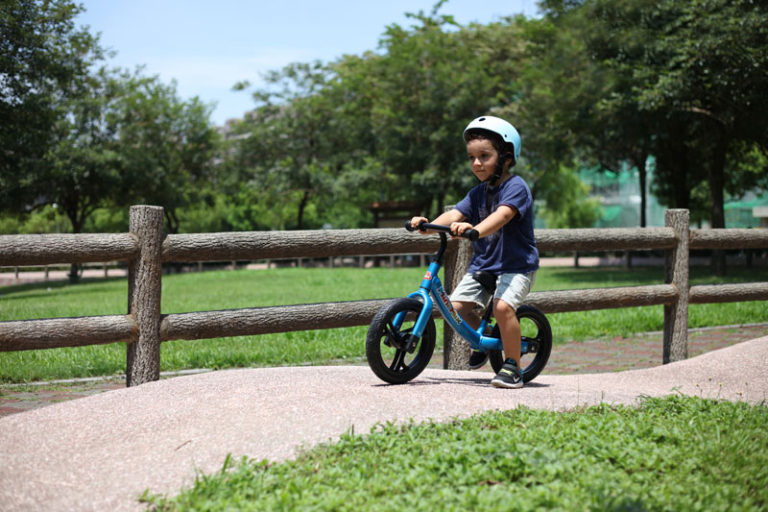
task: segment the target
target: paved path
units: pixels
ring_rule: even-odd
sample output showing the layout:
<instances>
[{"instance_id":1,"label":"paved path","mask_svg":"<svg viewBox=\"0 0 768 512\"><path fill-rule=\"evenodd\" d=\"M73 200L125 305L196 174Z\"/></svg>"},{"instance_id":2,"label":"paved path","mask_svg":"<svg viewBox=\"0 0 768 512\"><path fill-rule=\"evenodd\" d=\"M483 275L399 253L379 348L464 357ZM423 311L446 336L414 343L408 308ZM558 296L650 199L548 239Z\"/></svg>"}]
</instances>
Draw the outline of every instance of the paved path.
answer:
<instances>
[{"instance_id":1,"label":"paved path","mask_svg":"<svg viewBox=\"0 0 768 512\"><path fill-rule=\"evenodd\" d=\"M521 390L502 390L488 386L489 374L429 369L411 383L400 386L384 385L364 366L277 368L219 371L161 380L136 387L117 389L0 418L0 502L3 510L141 510L137 497L145 490L171 494L192 483L198 471L207 473L219 470L227 454L277 461L294 456L298 448L332 440L348 430L365 433L379 421L444 420L489 410L508 409L523 405L533 408L559 410L600 403L633 404L642 396L659 396L675 393L756 403L768 402L768 335L671 364L621 372L563 375L544 374Z\"/></svg>"},{"instance_id":2,"label":"paved path","mask_svg":"<svg viewBox=\"0 0 768 512\"><path fill-rule=\"evenodd\" d=\"M567 375L611 372L655 367L662 364L662 332L654 332L628 337L617 337L563 344L555 347L544 373L550 375ZM107 379L80 380L43 386L12 386L0 384L0 417L11 415L70 400L119 389L126 387L124 377L114 377ZM768 335L768 323L700 329L689 330L689 358L738 343ZM435 354L429 367L436 369L442 368L441 354ZM490 371L490 365L486 365L483 370Z\"/></svg>"}]
</instances>

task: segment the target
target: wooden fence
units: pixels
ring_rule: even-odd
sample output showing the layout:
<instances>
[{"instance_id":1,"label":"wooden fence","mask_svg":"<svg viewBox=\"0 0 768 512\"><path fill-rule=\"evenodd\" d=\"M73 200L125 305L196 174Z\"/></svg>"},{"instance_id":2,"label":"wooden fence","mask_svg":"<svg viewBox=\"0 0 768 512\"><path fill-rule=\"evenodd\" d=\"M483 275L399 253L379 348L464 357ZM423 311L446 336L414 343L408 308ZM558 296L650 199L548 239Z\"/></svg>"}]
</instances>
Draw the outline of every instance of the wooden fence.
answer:
<instances>
[{"instance_id":1,"label":"wooden fence","mask_svg":"<svg viewBox=\"0 0 768 512\"><path fill-rule=\"evenodd\" d=\"M366 325L386 300L343 302L169 314L161 314L162 263L167 262L233 261L435 252L439 241L434 237L415 236L400 229L334 230L163 235L163 208L152 206L133 206L130 210L129 233L110 234L0 235L0 267L112 261L128 261L128 315L118 315L0 322L0 351L29 350L122 342L128 343L126 383L130 386L160 379L160 342L181 339L186 340ZM656 285L531 293L526 301L549 313L664 304L663 362L686 359L688 303L699 303L768 300L768 283L729 284L688 287L689 249L743 249L768 248L768 230L756 229L689 230L688 210L668 210L664 228L536 230L537 244L541 252L586 251L666 250L666 283ZM446 265L445 286L450 289L468 266L468 244L451 240ZM467 359L457 356L455 338L446 332L446 368L462 368Z\"/></svg>"}]
</instances>

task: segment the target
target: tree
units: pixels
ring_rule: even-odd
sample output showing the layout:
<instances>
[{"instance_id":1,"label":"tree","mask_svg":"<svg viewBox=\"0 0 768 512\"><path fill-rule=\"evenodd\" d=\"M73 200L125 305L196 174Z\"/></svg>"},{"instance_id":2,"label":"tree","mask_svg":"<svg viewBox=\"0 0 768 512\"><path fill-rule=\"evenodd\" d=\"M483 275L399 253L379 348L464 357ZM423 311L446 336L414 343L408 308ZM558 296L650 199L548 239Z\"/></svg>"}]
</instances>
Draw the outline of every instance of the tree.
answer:
<instances>
[{"instance_id":1,"label":"tree","mask_svg":"<svg viewBox=\"0 0 768 512\"><path fill-rule=\"evenodd\" d=\"M755 142L737 141L730 149L727 159L728 174L735 179L728 179L726 191L730 196L741 197L747 192L752 191L758 192L768 190L768 148Z\"/></svg>"},{"instance_id":2,"label":"tree","mask_svg":"<svg viewBox=\"0 0 768 512\"><path fill-rule=\"evenodd\" d=\"M664 14L674 13L678 16L670 25L659 45L671 55L667 62L670 70L662 77L650 84L641 99L652 107L662 105L691 124L701 159L700 164L706 172L709 186L711 210L711 225L715 228L725 227L723 203L726 184L726 157L735 142L741 140L766 144L768 132L763 121L768 110L768 100L765 96L768 83L768 10L750 1L703 0L676 5L664 4Z\"/></svg>"},{"instance_id":3,"label":"tree","mask_svg":"<svg viewBox=\"0 0 768 512\"><path fill-rule=\"evenodd\" d=\"M546 223L547 228L555 229L566 228L584 228L593 227L600 217L601 213L600 199L588 198L589 186L581 181L573 168L562 166L555 171L549 174L547 186L542 198L545 205L541 213Z\"/></svg>"},{"instance_id":4,"label":"tree","mask_svg":"<svg viewBox=\"0 0 768 512\"><path fill-rule=\"evenodd\" d=\"M379 45L384 54L370 61L370 86L374 94L371 114L373 135L377 141L377 157L386 171L397 177L395 184L401 195L396 199L421 199L427 208L434 202L434 213L442 211L448 196L455 198L465 192L472 179L467 171L466 156L460 134L469 121L510 100L515 86L509 64L515 62L519 47L508 39L502 41L500 35L505 29L499 24L489 27L460 27L451 16L438 14L445 1L439 1L428 16L422 12L406 15L418 23L409 30L395 24L387 27Z\"/></svg>"},{"instance_id":5,"label":"tree","mask_svg":"<svg viewBox=\"0 0 768 512\"><path fill-rule=\"evenodd\" d=\"M0 208L16 212L34 205L39 193L35 186L44 156L48 150L54 136L62 105L82 90L82 83L93 63L103 59L104 55L97 38L84 29L76 29L73 20L82 9L70 0L5 0L0 7L0 114Z\"/></svg>"},{"instance_id":6,"label":"tree","mask_svg":"<svg viewBox=\"0 0 768 512\"><path fill-rule=\"evenodd\" d=\"M620 74L632 78L623 89L628 100L636 105L634 110L652 121L648 125L658 140L663 137L677 138L677 154L688 153L693 160L686 167L698 166L706 171L711 194L713 227L722 227L722 193L725 183L725 158L732 143L737 140L747 140L765 144L767 128L758 120L764 117L768 104L763 93L767 85L768 11L749 1L701 0L689 3L671 0L660 2L599 0L590 3L590 16L594 21L591 48ZM680 152L681 144L687 144L691 151ZM658 147L666 143L659 140Z\"/></svg>"},{"instance_id":7,"label":"tree","mask_svg":"<svg viewBox=\"0 0 768 512\"><path fill-rule=\"evenodd\" d=\"M368 52L361 56L345 56L332 64L294 64L266 76L267 87L256 92L257 107L239 127L233 152L228 153L226 167L250 169L249 176L241 176L249 188L269 186L278 202L298 200L296 226L304 226L304 211L311 203L320 217L345 202L364 208L375 200L422 202L425 210L442 211L447 199L457 200L474 181L467 169L465 151L459 134L470 120L513 100L514 74L521 51L521 38L502 22L490 27L475 25L461 27L449 16L437 14L444 1L438 2L430 14L407 14L416 24L407 29L395 24L388 27L381 39L379 53Z\"/></svg>"},{"instance_id":8,"label":"tree","mask_svg":"<svg viewBox=\"0 0 768 512\"><path fill-rule=\"evenodd\" d=\"M554 184L562 181L562 172L573 172L572 167L574 161L594 163L594 155L584 150L593 134L594 106L604 87L604 77L601 69L590 62L586 54L581 30L585 22L578 11L552 11L546 18L531 20L518 19L525 45L524 58L520 59L519 100L501 110L507 117L519 120L526 166L523 171L535 196L560 203L557 199L560 189Z\"/></svg>"},{"instance_id":9,"label":"tree","mask_svg":"<svg viewBox=\"0 0 768 512\"><path fill-rule=\"evenodd\" d=\"M244 122L247 136L241 143L239 159L246 164L250 174L249 178L256 186L267 189L272 200L282 203L287 201L296 205L296 229L304 229L307 209L317 196L327 200L330 192L337 159L346 152L336 145L338 138L333 136L335 107L325 94L332 71L320 62L290 64L281 70L268 73L265 78L267 86L254 92L254 97L258 103L256 111Z\"/></svg>"},{"instance_id":10,"label":"tree","mask_svg":"<svg viewBox=\"0 0 768 512\"><path fill-rule=\"evenodd\" d=\"M218 136L210 121L211 107L202 103L197 97L184 101L178 97L175 83L164 84L156 77L142 77L140 68L132 75L125 75L125 93L116 104L112 115L119 125L116 135L120 156L122 181L115 203L123 205L133 202L142 202L163 206L168 232L177 233L181 222L178 210L196 201L214 179L215 168L213 158L218 149Z\"/></svg>"},{"instance_id":11,"label":"tree","mask_svg":"<svg viewBox=\"0 0 768 512\"><path fill-rule=\"evenodd\" d=\"M597 27L592 47L600 50L611 66L631 77L630 88L621 94L636 106L631 111L640 115L653 132L653 151L657 158L660 177L673 184L674 206L687 207L698 180L702 179L709 191L710 223L713 228L724 228L724 193L728 180L726 158L735 143L745 141L766 145L768 131L762 121L768 111L768 102L764 93L768 85L768 10L749 0L701 0L682 2L678 0L621 2L614 0L596 0L589 3L589 12ZM713 270L720 275L724 272L724 256L713 260Z\"/></svg>"},{"instance_id":12,"label":"tree","mask_svg":"<svg viewBox=\"0 0 768 512\"><path fill-rule=\"evenodd\" d=\"M547 0L544 4L545 18L532 25L542 32L551 31L550 41L571 40L571 46L551 44L543 55L548 58L570 55L569 59L545 67L547 76L540 77L544 83L556 83L552 76L569 76L562 73L577 62L569 80L562 80L558 94L570 97L582 89L593 93L580 99L585 116L561 116L565 123L553 123L573 131L577 144L604 165L614 168L619 162L629 160L640 170L641 190L645 189L645 162L651 154L657 161L656 190L674 206L696 210L706 190L712 227L723 227L723 192L738 175L727 173L726 157L738 140L765 144L766 128L760 120L766 114L766 65L768 41L766 26L768 12L752 1L700 0L685 3L679 0L589 0L585 1ZM551 103L552 117L563 112L579 112L572 104L556 101ZM543 60L539 54L532 61L538 67Z\"/></svg>"},{"instance_id":13,"label":"tree","mask_svg":"<svg viewBox=\"0 0 768 512\"><path fill-rule=\"evenodd\" d=\"M76 29L73 20L83 9L68 0L9 0L0 5L0 116L0 207L16 213L54 203L70 219L73 232L81 232L90 213L100 206L122 204L129 200L145 200L164 205L171 232L179 229L175 209L185 204L196 179L201 179L210 168L216 140L208 119L210 109L195 99L184 103L176 96L175 85L165 86L155 79L120 70L94 69L95 64L104 59L105 53L87 27Z\"/></svg>"},{"instance_id":14,"label":"tree","mask_svg":"<svg viewBox=\"0 0 768 512\"><path fill-rule=\"evenodd\" d=\"M34 190L39 194L36 200L37 205L49 204L56 205L70 220L73 233L80 233L88 217L96 209L116 197L121 185L120 160L120 148L116 139L119 128L114 113L115 105L125 93L125 84L120 78L102 69L85 79L80 92L60 105L60 112L49 147L42 160L42 164L35 176Z\"/></svg>"}]
</instances>

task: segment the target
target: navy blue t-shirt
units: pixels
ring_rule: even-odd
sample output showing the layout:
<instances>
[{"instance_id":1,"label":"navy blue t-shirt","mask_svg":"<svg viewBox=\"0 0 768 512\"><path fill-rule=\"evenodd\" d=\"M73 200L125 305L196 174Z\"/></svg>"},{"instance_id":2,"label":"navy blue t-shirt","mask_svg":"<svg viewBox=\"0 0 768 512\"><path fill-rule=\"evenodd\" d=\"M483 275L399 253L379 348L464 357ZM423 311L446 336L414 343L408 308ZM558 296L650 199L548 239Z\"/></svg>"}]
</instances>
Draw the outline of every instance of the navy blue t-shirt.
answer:
<instances>
[{"instance_id":1,"label":"navy blue t-shirt","mask_svg":"<svg viewBox=\"0 0 768 512\"><path fill-rule=\"evenodd\" d=\"M517 210L517 214L497 232L473 242L473 254L468 271L473 272L481 270L492 272L497 275L504 273L527 273L537 270L539 266L539 255L534 237L533 218L533 204L531 192L524 180L515 175L490 191L490 199L486 191L486 184L482 183L470 190L466 197L456 205L456 209L464 215L469 223L475 226L501 205L512 207Z\"/></svg>"}]
</instances>

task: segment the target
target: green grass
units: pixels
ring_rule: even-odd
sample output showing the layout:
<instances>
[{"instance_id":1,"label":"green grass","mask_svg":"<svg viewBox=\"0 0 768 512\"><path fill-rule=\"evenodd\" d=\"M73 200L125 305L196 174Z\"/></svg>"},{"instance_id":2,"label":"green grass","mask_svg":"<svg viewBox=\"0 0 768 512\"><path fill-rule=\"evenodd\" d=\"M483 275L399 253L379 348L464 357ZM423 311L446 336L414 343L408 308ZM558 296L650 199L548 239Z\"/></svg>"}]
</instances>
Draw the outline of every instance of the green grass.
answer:
<instances>
[{"instance_id":1,"label":"green grass","mask_svg":"<svg viewBox=\"0 0 768 512\"><path fill-rule=\"evenodd\" d=\"M163 276L162 311L166 313L397 297L417 286L423 275L423 269L362 269L341 268L337 269L280 269L245 271L217 271ZM167 371L194 368L215 368L291 365L352 361L363 363L365 326L355 328L295 332L258 336L167 342L161 348L161 369ZM29 284L0 288L0 321L59 317L125 314L127 307L127 283L125 279L88 280L78 285L63 283ZM125 344L116 344L47 350L0 353L0 382L19 382L119 374L125 372L126 358Z\"/></svg>"},{"instance_id":2,"label":"green grass","mask_svg":"<svg viewBox=\"0 0 768 512\"><path fill-rule=\"evenodd\" d=\"M287 269L220 271L163 276L162 309L165 313L398 297L413 291L420 283L424 270L420 268L392 269L380 268ZM205 340L165 342L161 351L161 368L166 371L194 368L218 368L363 362L365 333L368 328L363 327ZM124 314L127 309L127 283L125 279L101 279L74 285L62 282L30 284L0 288L0 321L45 318ZM125 371L126 351L124 343L61 349L0 353L0 382L19 382L120 374ZM556 344L613 335L627 336L639 332L663 330L663 307L653 306L549 315ZM618 268L543 268L538 274L534 291L663 283L663 270L659 268L639 268L629 271ZM689 313L689 326L694 327L768 322L768 309L761 301L726 304L693 305ZM693 284L723 282L768 281L768 270L732 269L725 280L710 277L706 270L694 268L692 279ZM443 322L438 322L439 337Z\"/></svg>"},{"instance_id":3,"label":"green grass","mask_svg":"<svg viewBox=\"0 0 768 512\"><path fill-rule=\"evenodd\" d=\"M552 325L555 344L574 340L579 341L606 336L629 336L635 333L663 330L664 315L662 306L649 306L580 312L562 313L548 316ZM538 273L534 291L631 286L637 285L660 284L664 282L664 268L641 267L629 270L622 268L544 268ZM763 301L711 304L695 304L689 306L689 328L768 322L768 309ZM768 281L768 269L755 269L733 268L728 270L728 275L724 277L713 276L707 267L693 267L690 276L690 285Z\"/></svg>"},{"instance_id":4,"label":"green grass","mask_svg":"<svg viewBox=\"0 0 768 512\"><path fill-rule=\"evenodd\" d=\"M564 413L522 409L487 413L447 423L383 424L367 435L345 434L339 441L304 452L297 459L279 463L252 460L226 461L220 473L199 476L193 487L174 497L143 496L157 510L335 510L516 510L764 510L768 505L768 407L676 396L661 399L647 398L637 407L603 405Z\"/></svg>"}]
</instances>

